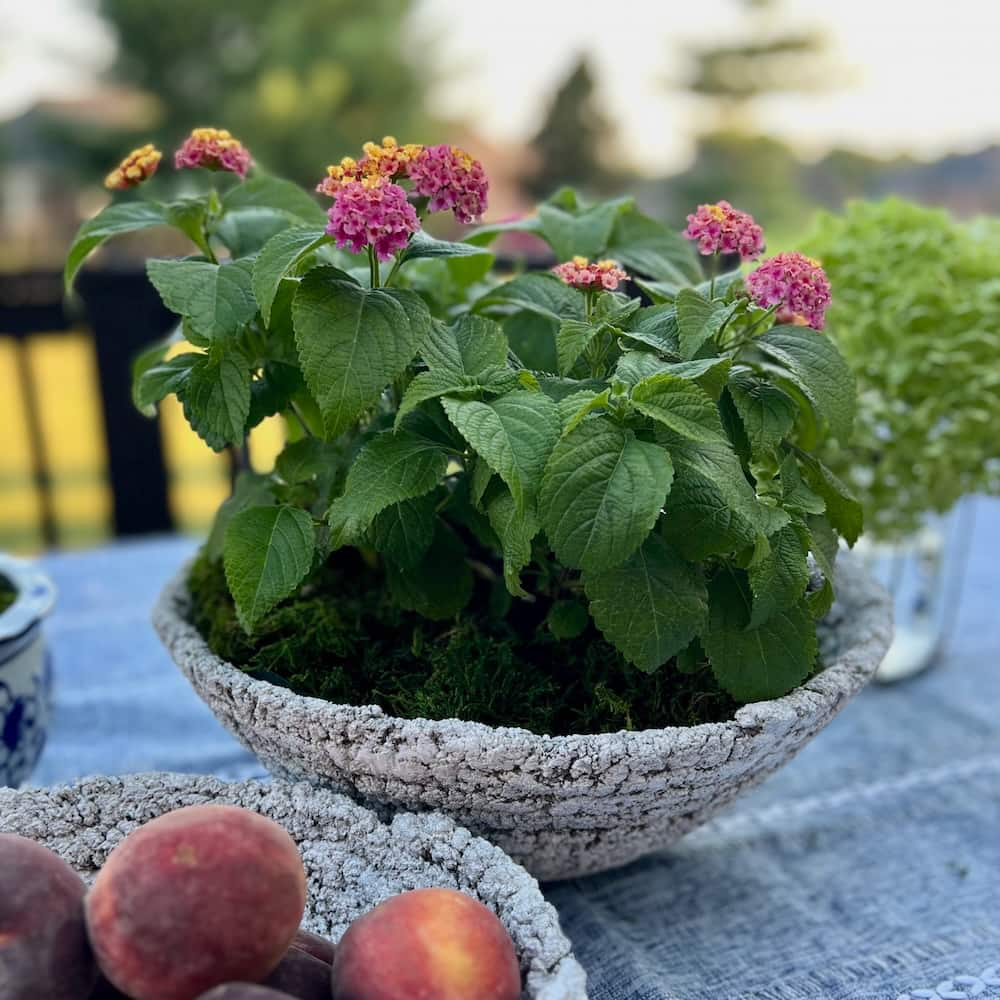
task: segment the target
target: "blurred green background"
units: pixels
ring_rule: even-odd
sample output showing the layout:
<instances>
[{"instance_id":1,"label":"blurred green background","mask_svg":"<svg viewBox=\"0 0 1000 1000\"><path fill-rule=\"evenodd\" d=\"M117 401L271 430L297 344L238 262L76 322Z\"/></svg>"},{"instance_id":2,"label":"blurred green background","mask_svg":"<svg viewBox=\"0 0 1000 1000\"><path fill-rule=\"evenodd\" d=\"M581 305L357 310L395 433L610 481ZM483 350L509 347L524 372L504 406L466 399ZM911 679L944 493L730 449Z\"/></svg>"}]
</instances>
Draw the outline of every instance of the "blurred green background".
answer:
<instances>
[{"instance_id":1,"label":"blurred green background","mask_svg":"<svg viewBox=\"0 0 1000 1000\"><path fill-rule=\"evenodd\" d=\"M526 0L473 4L452 0L301 0L283 5L256 0L41 0L28 4L0 0L0 272L4 277L0 314L31 298L36 276L56 271L78 222L106 203L102 177L131 148L152 139L166 153L157 184L180 186L192 180L172 173L165 162L193 125L228 127L264 167L312 187L328 164L389 132L403 141L457 142L482 160L492 180L490 219L522 212L564 182L595 196L632 192L648 212L680 228L696 203L726 198L764 224L770 251L792 248L812 227L817 209L839 211L848 199L897 195L965 217L1000 212L1000 113L995 106L991 40L1000 36L997 6L961 0L925 8L898 0L821 5L802 0L709 0L687 5L642 2L543 4ZM31 550L43 544L38 498L21 376L26 366L35 386L58 544L89 544L108 536L112 521L97 361L86 324L14 340L0 322L0 548ZM207 452L168 403L160 427L173 519L181 529L201 530L228 489L226 459ZM150 244L123 240L94 257L93 268L138 268ZM267 466L282 442L282 428L266 422L250 440L251 461Z\"/></svg>"}]
</instances>

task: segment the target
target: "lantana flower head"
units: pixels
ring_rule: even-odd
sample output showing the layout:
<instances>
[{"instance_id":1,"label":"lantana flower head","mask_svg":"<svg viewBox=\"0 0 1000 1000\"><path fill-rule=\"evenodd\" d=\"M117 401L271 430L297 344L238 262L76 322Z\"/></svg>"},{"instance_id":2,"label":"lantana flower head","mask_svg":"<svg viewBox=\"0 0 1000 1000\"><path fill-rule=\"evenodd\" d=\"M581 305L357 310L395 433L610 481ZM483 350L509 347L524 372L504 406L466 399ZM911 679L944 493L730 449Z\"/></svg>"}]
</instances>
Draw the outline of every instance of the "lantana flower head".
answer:
<instances>
[{"instance_id":1,"label":"lantana flower head","mask_svg":"<svg viewBox=\"0 0 1000 1000\"><path fill-rule=\"evenodd\" d=\"M751 299L762 308L779 307L776 316L779 322L790 322L822 330L825 322L825 312L831 301L830 283L819 261L796 252L785 252L765 261L745 278L746 287Z\"/></svg>"},{"instance_id":2,"label":"lantana flower head","mask_svg":"<svg viewBox=\"0 0 1000 1000\"><path fill-rule=\"evenodd\" d=\"M328 211L329 221L325 232L334 237L338 247L348 247L355 253L361 253L367 245L373 246L379 260L387 260L406 246L411 235L421 227L415 209L408 201L406 191L398 185L386 180L371 184L358 180L350 180L339 185L334 204Z\"/></svg>"},{"instance_id":3,"label":"lantana flower head","mask_svg":"<svg viewBox=\"0 0 1000 1000\"><path fill-rule=\"evenodd\" d=\"M249 151L228 130L206 127L194 129L175 154L175 167L180 168L202 168L232 172L244 178L252 162Z\"/></svg>"},{"instance_id":4,"label":"lantana flower head","mask_svg":"<svg viewBox=\"0 0 1000 1000\"><path fill-rule=\"evenodd\" d=\"M696 212L687 216L688 225L682 234L688 239L697 241L699 253L706 255L721 253L738 253L742 260L751 260L759 256L765 248L762 228L758 225L750 214L735 209L728 201L722 200L717 203L699 205Z\"/></svg>"},{"instance_id":5,"label":"lantana flower head","mask_svg":"<svg viewBox=\"0 0 1000 1000\"><path fill-rule=\"evenodd\" d=\"M442 145L423 147L408 165L408 175L412 181L414 192L418 195L429 199L429 209L433 212L451 210L458 222L469 223L477 221L486 209L489 183L481 163L457 146Z\"/></svg>"},{"instance_id":6,"label":"lantana flower head","mask_svg":"<svg viewBox=\"0 0 1000 1000\"><path fill-rule=\"evenodd\" d=\"M568 261L560 264L553 268L553 273L570 286L582 290L594 289L611 291L616 290L621 282L628 280L628 274L612 260L590 262L587 257L577 256Z\"/></svg>"},{"instance_id":7,"label":"lantana flower head","mask_svg":"<svg viewBox=\"0 0 1000 1000\"><path fill-rule=\"evenodd\" d=\"M345 156L339 164L327 166L327 175L317 186L316 191L334 198L342 185L351 181L359 181L370 186L384 179L393 179L406 174L409 165L424 148L416 144L399 145L393 136L385 136L380 144L366 142L363 147L364 156L359 160Z\"/></svg>"},{"instance_id":8,"label":"lantana flower head","mask_svg":"<svg viewBox=\"0 0 1000 1000\"><path fill-rule=\"evenodd\" d=\"M130 152L115 169L108 174L103 184L106 188L114 190L122 190L134 187L142 183L154 175L162 157L162 153L151 144L147 144Z\"/></svg>"}]
</instances>

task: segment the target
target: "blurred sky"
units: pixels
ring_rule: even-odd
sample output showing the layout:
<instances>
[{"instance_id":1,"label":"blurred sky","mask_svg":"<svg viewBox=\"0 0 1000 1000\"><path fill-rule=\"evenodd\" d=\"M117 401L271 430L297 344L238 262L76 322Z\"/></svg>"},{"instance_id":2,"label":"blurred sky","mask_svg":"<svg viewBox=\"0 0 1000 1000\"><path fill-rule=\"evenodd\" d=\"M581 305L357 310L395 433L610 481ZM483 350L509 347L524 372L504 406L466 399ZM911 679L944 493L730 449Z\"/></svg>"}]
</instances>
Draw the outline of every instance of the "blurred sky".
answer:
<instances>
[{"instance_id":1,"label":"blurred sky","mask_svg":"<svg viewBox=\"0 0 1000 1000\"><path fill-rule=\"evenodd\" d=\"M737 37L739 20L733 0L559 0L501 0L495 3L464 0L417 0L413 36L435 38L440 52L435 100L441 110L463 117L487 139L525 139L539 126L549 96L582 51L592 54L603 108L620 129L624 159L644 173L657 174L684 166L703 107L683 90L686 47ZM755 125L785 139L805 156L819 155L835 144L882 155L910 153L929 159L950 151L967 152L1000 140L1000 103L997 99L1000 32L1000 0L949 0L945 3L916 0L785 0L782 25L817 28L827 35L838 88L826 94L773 97L758 105ZM12 116L43 96L65 96L81 90L111 62L115 43L86 0L0 0L0 118Z\"/></svg>"}]
</instances>

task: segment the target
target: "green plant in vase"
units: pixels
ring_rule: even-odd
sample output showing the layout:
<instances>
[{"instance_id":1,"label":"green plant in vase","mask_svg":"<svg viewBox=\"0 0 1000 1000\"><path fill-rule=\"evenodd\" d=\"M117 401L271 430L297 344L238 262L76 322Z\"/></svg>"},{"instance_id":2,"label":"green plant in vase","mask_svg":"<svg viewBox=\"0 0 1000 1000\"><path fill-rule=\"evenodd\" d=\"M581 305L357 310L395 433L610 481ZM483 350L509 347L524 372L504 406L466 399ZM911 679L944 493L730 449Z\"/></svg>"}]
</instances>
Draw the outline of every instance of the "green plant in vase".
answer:
<instances>
[{"instance_id":1,"label":"green plant in vase","mask_svg":"<svg viewBox=\"0 0 1000 1000\"><path fill-rule=\"evenodd\" d=\"M69 256L68 282L90 249L119 232L168 223L190 236L196 252L182 260L149 260L148 276L179 321L175 336L137 359L134 393L144 410L175 393L192 427L214 450L237 446L266 415L282 414L290 438L270 474L243 473L190 574L193 619L213 650L252 674L343 704L379 704L394 716L468 719L553 733L645 728L726 718L742 703L782 696L819 669L815 623L831 608L838 537L853 545L861 530L860 505L816 454L826 437L850 438L854 409L854 382L833 341L821 332L831 288L818 262L798 254L779 254L750 271L703 279L697 256L759 258L764 236L753 219L724 202L698 207L683 235L640 213L630 198L584 205L571 190L561 191L529 218L473 229L461 243L436 240L422 228L428 216L447 211L468 225L485 211L488 183L481 164L456 147L367 143L362 156L330 167L317 190L334 201L326 212L306 192L252 168L249 155L228 133L197 129L174 158L177 167L215 169L224 182L207 196L173 203L121 201L83 225ZM537 232L562 262L550 273L499 273L488 247L499 232ZM167 357L172 342L182 337L193 349Z\"/></svg>"},{"instance_id":2,"label":"green plant in vase","mask_svg":"<svg viewBox=\"0 0 1000 1000\"><path fill-rule=\"evenodd\" d=\"M853 202L842 215L822 214L807 242L821 257L838 293L829 315L832 336L858 376L859 391L858 416L852 438L824 445L823 456L865 504L871 535L883 541L897 541L917 531L928 513L945 514L962 496L976 492L1000 493L1000 469L995 430L1000 421L1000 242L1000 231L986 223L962 224L944 212L892 198L882 202Z\"/></svg>"}]
</instances>

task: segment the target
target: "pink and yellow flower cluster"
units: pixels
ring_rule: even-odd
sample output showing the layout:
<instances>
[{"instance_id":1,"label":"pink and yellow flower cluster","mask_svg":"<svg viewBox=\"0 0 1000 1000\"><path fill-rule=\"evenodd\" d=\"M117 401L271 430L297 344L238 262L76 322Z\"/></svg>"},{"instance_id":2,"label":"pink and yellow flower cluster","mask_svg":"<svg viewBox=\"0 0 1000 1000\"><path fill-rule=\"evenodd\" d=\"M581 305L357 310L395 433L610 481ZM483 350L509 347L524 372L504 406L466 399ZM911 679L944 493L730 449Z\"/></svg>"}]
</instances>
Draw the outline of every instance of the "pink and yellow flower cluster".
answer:
<instances>
[{"instance_id":1,"label":"pink and yellow flower cluster","mask_svg":"<svg viewBox=\"0 0 1000 1000\"><path fill-rule=\"evenodd\" d=\"M104 183L105 187L112 190L123 190L137 186L154 175L162 157L162 153L151 144L146 144L128 154L117 167L106 176Z\"/></svg>"},{"instance_id":2,"label":"pink and yellow flower cluster","mask_svg":"<svg viewBox=\"0 0 1000 1000\"><path fill-rule=\"evenodd\" d=\"M252 159L248 150L226 130L207 127L195 128L175 154L174 161L177 168L201 168L234 172L243 179L252 163Z\"/></svg>"},{"instance_id":3,"label":"pink and yellow flower cluster","mask_svg":"<svg viewBox=\"0 0 1000 1000\"><path fill-rule=\"evenodd\" d=\"M737 210L728 201L722 200L714 204L699 205L696 212L687 216L688 225L683 234L688 239L697 241L699 253L706 255L722 253L738 253L742 260L751 260L759 256L765 249L762 227L758 225L750 214Z\"/></svg>"},{"instance_id":4,"label":"pink and yellow flower cluster","mask_svg":"<svg viewBox=\"0 0 1000 1000\"><path fill-rule=\"evenodd\" d=\"M763 263L746 277L746 289L752 301L762 308L778 307L776 314L778 322L809 326L821 331L825 323L825 312L831 301L831 289L829 281L819 261L796 252L787 252L779 254Z\"/></svg>"},{"instance_id":5,"label":"pink and yellow flower cluster","mask_svg":"<svg viewBox=\"0 0 1000 1000\"><path fill-rule=\"evenodd\" d=\"M617 289L620 283L628 280L629 275L612 260L605 260L590 262L587 257L577 256L568 261L560 264L553 268L553 273L568 285L581 290L591 289L613 291Z\"/></svg>"},{"instance_id":6,"label":"pink and yellow flower cluster","mask_svg":"<svg viewBox=\"0 0 1000 1000\"><path fill-rule=\"evenodd\" d=\"M327 168L327 176L317 185L317 192L336 198L343 185L356 181L370 187L387 182L408 179L416 196L428 199L428 209L433 212L451 210L459 222L468 223L478 220L486 209L489 184L482 164L460 148L446 145L424 146L413 144L400 145L393 136L385 136L380 144L364 143L362 159L358 160L348 157Z\"/></svg>"},{"instance_id":7,"label":"pink and yellow flower cluster","mask_svg":"<svg viewBox=\"0 0 1000 1000\"><path fill-rule=\"evenodd\" d=\"M335 199L329 211L328 234L334 236L337 245L360 253L366 246L372 246L380 260L386 260L405 246L411 235L420 228L420 221L409 194L397 181L408 181L416 198L427 198L429 211L451 210L457 219L465 224L476 221L487 208L488 181L481 163L457 147L443 146L400 145L393 136L385 136L380 144L366 142L360 160L347 157L327 168L327 174L315 190Z\"/></svg>"}]
</instances>

